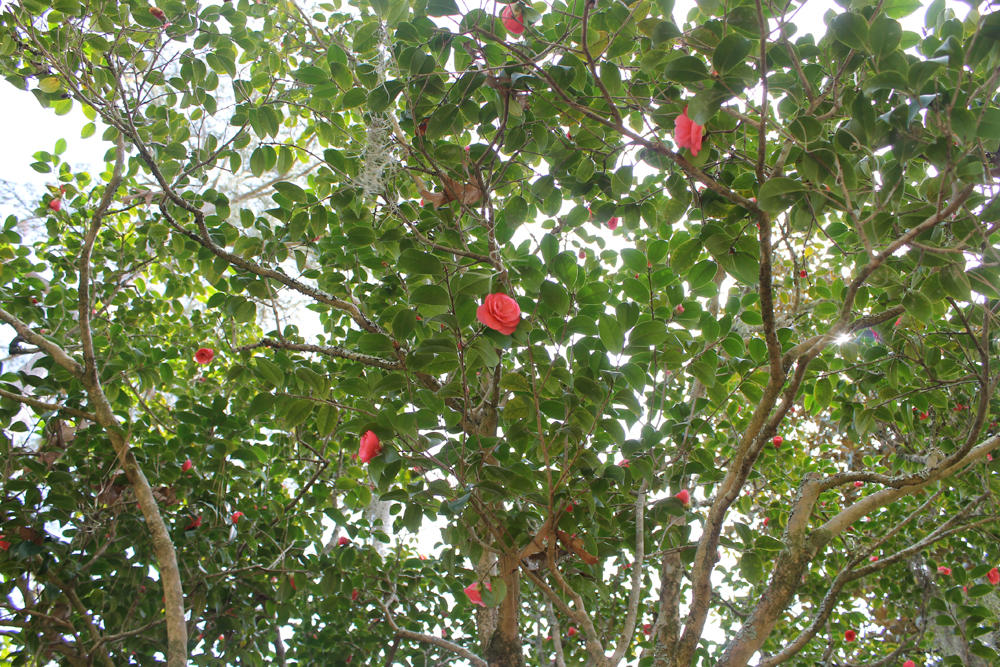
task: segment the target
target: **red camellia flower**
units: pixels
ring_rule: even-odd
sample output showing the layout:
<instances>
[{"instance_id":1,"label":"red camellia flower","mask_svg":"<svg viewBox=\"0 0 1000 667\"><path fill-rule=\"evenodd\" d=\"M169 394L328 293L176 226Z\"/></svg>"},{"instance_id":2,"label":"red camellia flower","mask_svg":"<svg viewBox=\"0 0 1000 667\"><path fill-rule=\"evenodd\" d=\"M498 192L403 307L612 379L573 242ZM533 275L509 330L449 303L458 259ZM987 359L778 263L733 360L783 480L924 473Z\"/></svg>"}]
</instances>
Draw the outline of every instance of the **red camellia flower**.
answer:
<instances>
[{"instance_id":1,"label":"red camellia flower","mask_svg":"<svg viewBox=\"0 0 1000 667\"><path fill-rule=\"evenodd\" d=\"M681 314L685 311L683 305L679 304L679 305L674 308L676 309L674 309L676 313Z\"/></svg>"},{"instance_id":2,"label":"red camellia flower","mask_svg":"<svg viewBox=\"0 0 1000 667\"><path fill-rule=\"evenodd\" d=\"M919 419L922 420L926 420L929 416L927 412L922 412L921 414L920 412Z\"/></svg>"},{"instance_id":3,"label":"red camellia flower","mask_svg":"<svg viewBox=\"0 0 1000 667\"><path fill-rule=\"evenodd\" d=\"M697 156L702 147L702 142L703 126L694 123L688 116L688 109L686 106L684 111L675 121L675 130L674 137L675 141L680 148L689 148L693 156Z\"/></svg>"},{"instance_id":4,"label":"red camellia flower","mask_svg":"<svg viewBox=\"0 0 1000 667\"><path fill-rule=\"evenodd\" d=\"M289 582L293 590L297 591L297 587L292 577L289 577Z\"/></svg>"},{"instance_id":5,"label":"red camellia flower","mask_svg":"<svg viewBox=\"0 0 1000 667\"><path fill-rule=\"evenodd\" d=\"M574 627L570 627L567 632L568 637L572 638L573 637L578 633L577 629Z\"/></svg>"},{"instance_id":6,"label":"red camellia flower","mask_svg":"<svg viewBox=\"0 0 1000 667\"><path fill-rule=\"evenodd\" d=\"M161 21L165 21L165 14L162 9L155 7L151 7L148 12Z\"/></svg>"},{"instance_id":7,"label":"red camellia flower","mask_svg":"<svg viewBox=\"0 0 1000 667\"><path fill-rule=\"evenodd\" d=\"M207 364L211 362L214 357L214 351L209 348L199 348L195 354L194 358L197 363L202 364Z\"/></svg>"},{"instance_id":8,"label":"red camellia flower","mask_svg":"<svg viewBox=\"0 0 1000 667\"><path fill-rule=\"evenodd\" d=\"M799 276L800 274L800 278L806 278L807 276L807 271L805 270L801 270Z\"/></svg>"},{"instance_id":9,"label":"red camellia flower","mask_svg":"<svg viewBox=\"0 0 1000 667\"><path fill-rule=\"evenodd\" d=\"M902 667L916 667L915 663L911 660L906 660L908 661L904 662Z\"/></svg>"},{"instance_id":10,"label":"red camellia flower","mask_svg":"<svg viewBox=\"0 0 1000 667\"><path fill-rule=\"evenodd\" d=\"M607 224L608 224L609 229L614 230L617 228L619 222L619 218L617 217L614 217L610 218Z\"/></svg>"},{"instance_id":11,"label":"red camellia flower","mask_svg":"<svg viewBox=\"0 0 1000 667\"><path fill-rule=\"evenodd\" d=\"M769 521L769 517L765 517L763 521L763 525L766 527L768 525Z\"/></svg>"},{"instance_id":12,"label":"red camellia flower","mask_svg":"<svg viewBox=\"0 0 1000 667\"><path fill-rule=\"evenodd\" d=\"M348 537L344 536L340 536L338 540L338 546L342 547L350 544L350 540Z\"/></svg>"},{"instance_id":13,"label":"red camellia flower","mask_svg":"<svg viewBox=\"0 0 1000 667\"><path fill-rule=\"evenodd\" d=\"M382 447L381 443L377 435L373 432L369 430L361 437L358 455L361 462L366 463L381 453Z\"/></svg>"},{"instance_id":14,"label":"red camellia flower","mask_svg":"<svg viewBox=\"0 0 1000 667\"><path fill-rule=\"evenodd\" d=\"M939 566L938 568L938 572L945 576L951 575L952 571L951 568L949 568L945 566Z\"/></svg>"},{"instance_id":15,"label":"red camellia flower","mask_svg":"<svg viewBox=\"0 0 1000 667\"><path fill-rule=\"evenodd\" d=\"M185 529L185 531L193 530L201 526L202 522L200 515L193 519L189 525Z\"/></svg>"},{"instance_id":16,"label":"red camellia flower","mask_svg":"<svg viewBox=\"0 0 1000 667\"><path fill-rule=\"evenodd\" d=\"M482 600L482 596L480 591L478 582L474 582L465 588L464 591L472 604L486 607L486 604ZM489 590L491 590L491 584L487 582L485 587Z\"/></svg>"},{"instance_id":17,"label":"red camellia flower","mask_svg":"<svg viewBox=\"0 0 1000 667\"><path fill-rule=\"evenodd\" d=\"M50 209L57 212L61 210L61 198L55 198L50 201L48 205Z\"/></svg>"},{"instance_id":18,"label":"red camellia flower","mask_svg":"<svg viewBox=\"0 0 1000 667\"><path fill-rule=\"evenodd\" d=\"M853 485L857 488L859 488L863 486L863 482L859 481L856 481Z\"/></svg>"},{"instance_id":19,"label":"red camellia flower","mask_svg":"<svg viewBox=\"0 0 1000 667\"><path fill-rule=\"evenodd\" d=\"M477 319L486 326L497 331L502 334L509 335L514 332L521 320L521 309L514 299L504 293L495 293L487 296L481 306L477 310Z\"/></svg>"},{"instance_id":20,"label":"red camellia flower","mask_svg":"<svg viewBox=\"0 0 1000 667\"><path fill-rule=\"evenodd\" d=\"M687 507L690 505L690 494L688 490L684 489L677 493L675 497L679 499L684 506Z\"/></svg>"},{"instance_id":21,"label":"red camellia flower","mask_svg":"<svg viewBox=\"0 0 1000 667\"><path fill-rule=\"evenodd\" d=\"M11 543L5 540L0 535L0 550L6 551L10 549Z\"/></svg>"},{"instance_id":22,"label":"red camellia flower","mask_svg":"<svg viewBox=\"0 0 1000 667\"><path fill-rule=\"evenodd\" d=\"M502 12L501 16L504 26L508 31L514 34L521 34L524 32L525 28L520 15L515 13L511 5L506 5Z\"/></svg>"},{"instance_id":23,"label":"red camellia flower","mask_svg":"<svg viewBox=\"0 0 1000 667\"><path fill-rule=\"evenodd\" d=\"M646 623L648 624L643 624L642 628L644 633L644 634L648 635L651 634L652 629L651 624Z\"/></svg>"},{"instance_id":24,"label":"red camellia flower","mask_svg":"<svg viewBox=\"0 0 1000 667\"><path fill-rule=\"evenodd\" d=\"M186 459L181 468L182 472L184 472L188 471L193 467L193 463L190 459Z\"/></svg>"},{"instance_id":25,"label":"red camellia flower","mask_svg":"<svg viewBox=\"0 0 1000 667\"><path fill-rule=\"evenodd\" d=\"M857 636L856 632L853 630L848 630L844 633L844 637L847 642L854 642Z\"/></svg>"},{"instance_id":26,"label":"red camellia flower","mask_svg":"<svg viewBox=\"0 0 1000 667\"><path fill-rule=\"evenodd\" d=\"M880 558L876 555L872 555L869 560L874 563L875 561L876 563L879 559Z\"/></svg>"},{"instance_id":27,"label":"red camellia flower","mask_svg":"<svg viewBox=\"0 0 1000 667\"><path fill-rule=\"evenodd\" d=\"M993 585L1000 584L1000 570L995 567L987 573L987 578L989 582Z\"/></svg>"},{"instance_id":28,"label":"red camellia flower","mask_svg":"<svg viewBox=\"0 0 1000 667\"><path fill-rule=\"evenodd\" d=\"M772 440L772 442L775 448L779 448L783 442L783 437L781 436L774 436Z\"/></svg>"},{"instance_id":29,"label":"red camellia flower","mask_svg":"<svg viewBox=\"0 0 1000 667\"><path fill-rule=\"evenodd\" d=\"M360 593L358 589L353 589L352 592L351 597L352 601L356 601L359 597Z\"/></svg>"},{"instance_id":30,"label":"red camellia flower","mask_svg":"<svg viewBox=\"0 0 1000 667\"><path fill-rule=\"evenodd\" d=\"M237 524L240 518L241 518L245 515L242 512L238 511L232 515L232 522L233 524Z\"/></svg>"},{"instance_id":31,"label":"red camellia flower","mask_svg":"<svg viewBox=\"0 0 1000 667\"><path fill-rule=\"evenodd\" d=\"M629 460L627 459L623 459L618 462L617 466L628 468L629 466Z\"/></svg>"}]
</instances>

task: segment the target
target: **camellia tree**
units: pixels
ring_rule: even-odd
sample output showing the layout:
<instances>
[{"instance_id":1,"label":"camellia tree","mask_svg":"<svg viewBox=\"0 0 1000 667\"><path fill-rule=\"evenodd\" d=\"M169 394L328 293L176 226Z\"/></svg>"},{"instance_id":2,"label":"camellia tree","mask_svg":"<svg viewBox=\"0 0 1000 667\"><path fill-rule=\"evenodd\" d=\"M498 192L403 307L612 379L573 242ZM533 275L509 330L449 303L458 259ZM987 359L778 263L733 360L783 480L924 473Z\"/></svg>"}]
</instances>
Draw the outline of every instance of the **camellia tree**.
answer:
<instances>
[{"instance_id":1,"label":"camellia tree","mask_svg":"<svg viewBox=\"0 0 1000 667\"><path fill-rule=\"evenodd\" d=\"M996 665L1000 535L996 521L1000 278L1000 205L993 182L1000 138L1000 16L972 7L963 20L942 0L856 0L828 10L797 2L703 0L683 17L670 0L570 0L462 5L450 0L275 1L11 0L0 9L0 66L7 96L33 94L47 114L82 109L108 146L104 173L75 172L54 152L38 152L33 168L52 177L38 208L45 230L9 216L0 235L0 318L11 346L0 381L3 456L0 626L8 664L353 665L589 666ZM796 18L826 10L824 35L796 30Z\"/></svg>"}]
</instances>

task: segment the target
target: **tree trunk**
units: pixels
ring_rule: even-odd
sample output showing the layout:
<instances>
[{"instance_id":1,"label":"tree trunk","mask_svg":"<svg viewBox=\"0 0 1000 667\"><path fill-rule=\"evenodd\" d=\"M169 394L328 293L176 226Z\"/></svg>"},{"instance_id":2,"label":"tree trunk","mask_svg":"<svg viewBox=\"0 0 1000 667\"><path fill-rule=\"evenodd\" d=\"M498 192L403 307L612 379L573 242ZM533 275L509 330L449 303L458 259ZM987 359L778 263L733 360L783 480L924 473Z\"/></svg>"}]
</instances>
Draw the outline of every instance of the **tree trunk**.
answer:
<instances>
[{"instance_id":1,"label":"tree trunk","mask_svg":"<svg viewBox=\"0 0 1000 667\"><path fill-rule=\"evenodd\" d=\"M504 555L500 560L500 574L506 585L506 594L499 606L496 625L484 652L484 656L490 667L524 667L525 663L519 631L520 600L519 589L519 563L516 555Z\"/></svg>"}]
</instances>

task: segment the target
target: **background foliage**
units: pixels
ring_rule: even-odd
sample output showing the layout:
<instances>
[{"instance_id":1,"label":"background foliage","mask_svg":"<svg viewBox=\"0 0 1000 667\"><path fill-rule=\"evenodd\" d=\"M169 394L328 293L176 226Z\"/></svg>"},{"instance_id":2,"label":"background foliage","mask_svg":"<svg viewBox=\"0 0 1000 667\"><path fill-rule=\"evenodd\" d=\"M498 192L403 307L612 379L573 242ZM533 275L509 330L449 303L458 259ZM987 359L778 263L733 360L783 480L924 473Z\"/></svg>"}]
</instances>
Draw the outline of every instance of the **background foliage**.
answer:
<instances>
[{"instance_id":1,"label":"background foliage","mask_svg":"<svg viewBox=\"0 0 1000 667\"><path fill-rule=\"evenodd\" d=\"M0 72L52 113L80 107L109 144L105 173L75 173L61 160L62 140L30 166L53 179L32 220L7 219L0 240L0 318L17 333L1 379L3 639L11 664L346 664L603 665L778 664L994 664L998 600L987 574L997 563L995 450L999 204L995 198L1000 15L915 0L846 1L825 16L826 35L799 34L794 23L813 4L704 0L682 17L668 0L573 0L511 5L527 29L509 34L498 17L506 5L458 6L451 0L332 3L251 2L19 0L0 9ZM480 326L475 309L494 291L514 296L525 318L511 337ZM684 111L707 132L697 157L673 144L674 120ZM383 454L364 466L351 459L368 429L383 441ZM442 534L436 554L421 553L411 536L436 525ZM479 581L485 607L475 607L462 589ZM199 347L215 350L209 365L193 361ZM672 496L690 489L691 507Z\"/></svg>"}]
</instances>

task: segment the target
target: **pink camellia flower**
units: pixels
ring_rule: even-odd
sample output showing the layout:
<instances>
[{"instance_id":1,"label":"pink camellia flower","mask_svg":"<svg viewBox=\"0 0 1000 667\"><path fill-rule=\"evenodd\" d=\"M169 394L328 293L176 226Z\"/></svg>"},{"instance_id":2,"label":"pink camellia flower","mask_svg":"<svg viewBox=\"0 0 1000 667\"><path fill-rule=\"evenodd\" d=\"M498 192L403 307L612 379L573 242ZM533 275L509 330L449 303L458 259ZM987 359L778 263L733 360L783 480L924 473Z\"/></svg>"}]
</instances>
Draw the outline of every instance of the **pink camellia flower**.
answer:
<instances>
[{"instance_id":1,"label":"pink camellia flower","mask_svg":"<svg viewBox=\"0 0 1000 667\"><path fill-rule=\"evenodd\" d=\"M856 481L854 484L855 488L859 488L863 486L863 482L859 481Z\"/></svg>"},{"instance_id":2,"label":"pink camellia flower","mask_svg":"<svg viewBox=\"0 0 1000 667\"><path fill-rule=\"evenodd\" d=\"M57 212L61 210L61 198L56 198L51 200L48 205L50 209Z\"/></svg>"},{"instance_id":3,"label":"pink camellia flower","mask_svg":"<svg viewBox=\"0 0 1000 667\"><path fill-rule=\"evenodd\" d=\"M613 217L609 219L607 224L610 230L614 231L617 227L619 222L619 217Z\"/></svg>"},{"instance_id":4,"label":"pink camellia flower","mask_svg":"<svg viewBox=\"0 0 1000 667\"><path fill-rule=\"evenodd\" d=\"M190 459L186 459L184 463L182 464L181 468L182 472L185 472L189 470L193 467L193 463Z\"/></svg>"},{"instance_id":5,"label":"pink camellia flower","mask_svg":"<svg viewBox=\"0 0 1000 667\"><path fill-rule=\"evenodd\" d=\"M359 452L358 451L359 458L362 463L367 463L373 458L379 455L382 450L382 445L377 435L370 430L361 436Z\"/></svg>"},{"instance_id":6,"label":"pink camellia flower","mask_svg":"<svg viewBox=\"0 0 1000 667\"><path fill-rule=\"evenodd\" d=\"M679 499L684 506L687 507L690 505L690 494L688 490L684 489L677 493L675 497Z\"/></svg>"},{"instance_id":7,"label":"pink camellia flower","mask_svg":"<svg viewBox=\"0 0 1000 667\"><path fill-rule=\"evenodd\" d=\"M211 362L214 357L214 351L209 348L201 348L196 351L194 358L198 364L207 364Z\"/></svg>"},{"instance_id":8,"label":"pink camellia flower","mask_svg":"<svg viewBox=\"0 0 1000 667\"><path fill-rule=\"evenodd\" d=\"M511 5L506 5L502 12L501 16L504 26L511 33L519 35L523 33L525 29L521 16L515 13Z\"/></svg>"},{"instance_id":9,"label":"pink camellia flower","mask_svg":"<svg viewBox=\"0 0 1000 667\"><path fill-rule=\"evenodd\" d=\"M674 137L675 141L680 148L689 148L693 156L697 156L702 147L703 126L694 123L688 116L688 107L685 107L684 111L675 121L675 130Z\"/></svg>"},{"instance_id":10,"label":"pink camellia flower","mask_svg":"<svg viewBox=\"0 0 1000 667\"><path fill-rule=\"evenodd\" d=\"M581 249L579 252L579 255L578 255L580 259L584 259L586 258L586 254L584 250Z\"/></svg>"},{"instance_id":11,"label":"pink camellia flower","mask_svg":"<svg viewBox=\"0 0 1000 667\"><path fill-rule=\"evenodd\" d=\"M474 582L465 588L464 591L472 604L486 607L486 605L483 601L478 582ZM485 585L486 585L487 590L492 590L491 585L488 581Z\"/></svg>"},{"instance_id":12,"label":"pink camellia flower","mask_svg":"<svg viewBox=\"0 0 1000 667\"><path fill-rule=\"evenodd\" d=\"M915 663L911 660L908 660L904 662L902 667L916 667Z\"/></svg>"},{"instance_id":13,"label":"pink camellia flower","mask_svg":"<svg viewBox=\"0 0 1000 667\"><path fill-rule=\"evenodd\" d=\"M237 524L240 518L244 517L244 516L243 512L237 511L232 516L232 522L233 524Z\"/></svg>"},{"instance_id":14,"label":"pink camellia flower","mask_svg":"<svg viewBox=\"0 0 1000 667\"><path fill-rule=\"evenodd\" d=\"M844 637L847 642L854 642L857 636L856 632L853 630L848 630L844 633Z\"/></svg>"},{"instance_id":15,"label":"pink camellia flower","mask_svg":"<svg viewBox=\"0 0 1000 667\"><path fill-rule=\"evenodd\" d=\"M774 436L772 440L772 442L775 448L779 448L783 442L783 437L781 436Z\"/></svg>"},{"instance_id":16,"label":"pink camellia flower","mask_svg":"<svg viewBox=\"0 0 1000 667\"><path fill-rule=\"evenodd\" d=\"M683 305L679 304L674 309L677 314L681 314L683 313L685 309L684 309Z\"/></svg>"},{"instance_id":17,"label":"pink camellia flower","mask_svg":"<svg viewBox=\"0 0 1000 667\"><path fill-rule=\"evenodd\" d=\"M651 624L645 623L647 624L643 624L642 628L645 635L650 635L652 630L652 628Z\"/></svg>"},{"instance_id":18,"label":"pink camellia flower","mask_svg":"<svg viewBox=\"0 0 1000 667\"><path fill-rule=\"evenodd\" d=\"M352 601L356 601L360 595L360 593L358 589L353 589L352 592L351 597Z\"/></svg>"},{"instance_id":19,"label":"pink camellia flower","mask_svg":"<svg viewBox=\"0 0 1000 667\"><path fill-rule=\"evenodd\" d=\"M627 459L623 459L618 462L617 466L628 468L629 466L629 460Z\"/></svg>"},{"instance_id":20,"label":"pink camellia flower","mask_svg":"<svg viewBox=\"0 0 1000 667\"><path fill-rule=\"evenodd\" d=\"M510 335L514 332L521 320L521 309L514 299L504 293L495 293L487 296L481 306L477 310L477 318L482 324L503 334Z\"/></svg>"},{"instance_id":21,"label":"pink camellia flower","mask_svg":"<svg viewBox=\"0 0 1000 667\"><path fill-rule=\"evenodd\" d=\"M1000 584L1000 570L995 567L987 573L987 578L989 582L993 585Z\"/></svg>"},{"instance_id":22,"label":"pink camellia flower","mask_svg":"<svg viewBox=\"0 0 1000 667\"><path fill-rule=\"evenodd\" d=\"M880 558L876 555L872 555L869 560L874 563L875 561L876 563L879 559Z\"/></svg>"},{"instance_id":23,"label":"pink camellia flower","mask_svg":"<svg viewBox=\"0 0 1000 667\"><path fill-rule=\"evenodd\" d=\"M951 568L949 568L945 566L939 566L938 568L938 572L946 576L951 575L952 571Z\"/></svg>"},{"instance_id":24,"label":"pink camellia flower","mask_svg":"<svg viewBox=\"0 0 1000 667\"><path fill-rule=\"evenodd\" d=\"M765 517L763 520L763 524L765 527L768 526L769 521L769 517Z\"/></svg>"},{"instance_id":25,"label":"pink camellia flower","mask_svg":"<svg viewBox=\"0 0 1000 667\"><path fill-rule=\"evenodd\" d=\"M338 540L338 546L341 547L349 545L351 541L348 537L344 536L340 536Z\"/></svg>"},{"instance_id":26,"label":"pink camellia flower","mask_svg":"<svg viewBox=\"0 0 1000 667\"><path fill-rule=\"evenodd\" d=\"M577 629L574 627L570 627L567 632L568 637L572 638L573 637L578 633Z\"/></svg>"}]
</instances>

